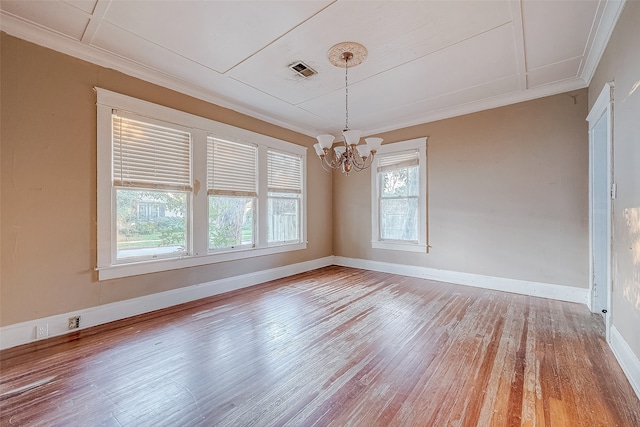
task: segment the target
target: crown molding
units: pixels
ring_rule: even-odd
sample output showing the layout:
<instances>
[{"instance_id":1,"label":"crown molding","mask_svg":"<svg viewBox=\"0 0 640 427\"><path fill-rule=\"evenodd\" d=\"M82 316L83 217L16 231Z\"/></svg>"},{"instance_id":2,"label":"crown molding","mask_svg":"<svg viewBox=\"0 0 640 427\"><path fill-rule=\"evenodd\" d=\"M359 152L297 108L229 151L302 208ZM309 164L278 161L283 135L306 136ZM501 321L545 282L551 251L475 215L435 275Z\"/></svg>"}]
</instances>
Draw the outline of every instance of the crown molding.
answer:
<instances>
[{"instance_id":1,"label":"crown molding","mask_svg":"<svg viewBox=\"0 0 640 427\"><path fill-rule=\"evenodd\" d=\"M609 0L604 3L604 9L599 22L595 31L595 35L591 47L584 63L584 67L581 74L582 79L586 81L588 86L591 81L611 36L613 32L627 0Z\"/></svg>"},{"instance_id":2,"label":"crown molding","mask_svg":"<svg viewBox=\"0 0 640 427\"><path fill-rule=\"evenodd\" d=\"M500 107L567 92L582 89L589 85L586 81L580 78L574 78L568 80L538 87L524 91L519 91L510 93L503 95L461 105L414 116L404 121L381 127L368 130L366 136L395 130L460 116Z\"/></svg>"},{"instance_id":3,"label":"crown molding","mask_svg":"<svg viewBox=\"0 0 640 427\"><path fill-rule=\"evenodd\" d=\"M62 34L50 30L28 21L20 19L12 15L0 10L0 30L10 35L79 59L107 68L116 70L125 74L184 94L237 112L263 121L278 126L309 136L317 136L317 130L295 124L280 118L268 115L215 93L207 89L135 62L114 54L86 44Z\"/></svg>"}]
</instances>

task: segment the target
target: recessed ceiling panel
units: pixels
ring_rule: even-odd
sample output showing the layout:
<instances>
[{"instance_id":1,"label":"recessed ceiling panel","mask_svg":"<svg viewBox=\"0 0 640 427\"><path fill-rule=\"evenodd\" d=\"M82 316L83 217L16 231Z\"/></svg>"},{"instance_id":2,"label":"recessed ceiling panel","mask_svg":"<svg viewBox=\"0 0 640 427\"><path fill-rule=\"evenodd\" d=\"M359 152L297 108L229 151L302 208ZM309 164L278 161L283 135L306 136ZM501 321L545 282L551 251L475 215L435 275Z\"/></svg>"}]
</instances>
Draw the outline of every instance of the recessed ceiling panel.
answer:
<instances>
[{"instance_id":1,"label":"recessed ceiling panel","mask_svg":"<svg viewBox=\"0 0 640 427\"><path fill-rule=\"evenodd\" d=\"M376 123L365 119L377 111L392 109L449 93L453 93L499 79L517 74L517 65L512 33L513 29L509 24L420 58L401 67L394 68L349 86L349 97L350 115L353 119L353 126L363 128ZM344 89L339 89L327 95L302 103L301 107L333 121L338 121L344 114ZM365 63L358 67L367 67Z\"/></svg>"},{"instance_id":2,"label":"recessed ceiling panel","mask_svg":"<svg viewBox=\"0 0 640 427\"><path fill-rule=\"evenodd\" d=\"M528 87L531 88L564 80L576 77L583 57L579 57L557 63L546 67L542 67L528 72L527 77Z\"/></svg>"},{"instance_id":3,"label":"recessed ceiling panel","mask_svg":"<svg viewBox=\"0 0 640 427\"><path fill-rule=\"evenodd\" d=\"M375 124L369 128L371 133L394 129L399 123L402 127L415 125L454 115L464 114L473 110L472 105L479 102L484 102L489 99L519 91L519 78L515 74L504 78L441 96L422 100L409 104L401 105L391 109L380 109L369 113L368 119Z\"/></svg>"},{"instance_id":4,"label":"recessed ceiling panel","mask_svg":"<svg viewBox=\"0 0 640 427\"><path fill-rule=\"evenodd\" d=\"M327 58L329 48L339 42L352 41L364 44L369 53L365 63L350 70L350 82L356 82L410 62L429 54L456 44L510 22L511 10L508 1L477 1L473 2L445 1L360 2L356 1L336 2L315 16L307 22L237 66L228 73L231 77L292 104L298 104L320 96L344 86L344 72L330 64ZM288 66L295 61L303 61L319 73L306 79L292 73Z\"/></svg>"},{"instance_id":5,"label":"recessed ceiling panel","mask_svg":"<svg viewBox=\"0 0 640 427\"><path fill-rule=\"evenodd\" d=\"M92 14L94 12L96 4L97 4L97 0L63 0L63 2L68 4L81 10L88 14Z\"/></svg>"},{"instance_id":6,"label":"recessed ceiling panel","mask_svg":"<svg viewBox=\"0 0 640 427\"><path fill-rule=\"evenodd\" d=\"M2 10L49 29L73 38L77 40L81 39L89 20L89 15L81 10L64 2L52 0L38 1L25 1L1 0Z\"/></svg>"},{"instance_id":7,"label":"recessed ceiling panel","mask_svg":"<svg viewBox=\"0 0 640 427\"><path fill-rule=\"evenodd\" d=\"M222 73L247 58L312 16L328 4L328 1L124 1L115 1L110 3L104 19L148 41Z\"/></svg>"},{"instance_id":8,"label":"recessed ceiling panel","mask_svg":"<svg viewBox=\"0 0 640 427\"><path fill-rule=\"evenodd\" d=\"M253 114L264 120L270 119L283 124L292 119L300 123L306 124L296 130L311 132L318 126L326 126L326 120L317 117L308 112L287 104L283 106L280 101L267 94L261 93L250 87L225 76L199 64L195 64L191 61L161 47L140 38L122 29L107 23L102 23L93 40L93 45L118 56L127 57L137 52L144 52L145 55L135 54L147 66L148 72L160 70L170 78L179 80L185 84L199 88L201 92L215 94L213 97L208 97L212 102L225 106L232 104L238 107L240 111L264 111L264 115Z\"/></svg>"},{"instance_id":9,"label":"recessed ceiling panel","mask_svg":"<svg viewBox=\"0 0 640 427\"><path fill-rule=\"evenodd\" d=\"M525 50L527 69L531 70L580 56L585 55L585 50L597 11L599 0L590 0L570 1L556 0L554 1L524 1L522 6Z\"/></svg>"},{"instance_id":10,"label":"recessed ceiling panel","mask_svg":"<svg viewBox=\"0 0 640 427\"><path fill-rule=\"evenodd\" d=\"M174 77L189 83L195 74L204 72L212 77L216 72L164 48L139 37L111 24L102 22L94 36L91 45L122 57L135 57L137 62L148 68Z\"/></svg>"}]
</instances>

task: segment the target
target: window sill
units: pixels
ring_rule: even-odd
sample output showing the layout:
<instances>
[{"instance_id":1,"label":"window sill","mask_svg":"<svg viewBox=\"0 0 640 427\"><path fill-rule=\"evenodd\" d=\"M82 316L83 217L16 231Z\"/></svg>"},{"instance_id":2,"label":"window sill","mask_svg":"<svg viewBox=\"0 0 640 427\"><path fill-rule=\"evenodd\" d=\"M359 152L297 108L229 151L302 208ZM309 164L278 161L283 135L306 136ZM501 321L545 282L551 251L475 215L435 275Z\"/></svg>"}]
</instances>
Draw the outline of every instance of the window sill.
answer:
<instances>
[{"instance_id":1,"label":"window sill","mask_svg":"<svg viewBox=\"0 0 640 427\"><path fill-rule=\"evenodd\" d=\"M165 271L204 265L250 258L298 250L306 249L306 243L296 243L265 248L232 251L214 254L188 256L166 259L168 258L141 261L96 268L100 281Z\"/></svg>"},{"instance_id":2,"label":"window sill","mask_svg":"<svg viewBox=\"0 0 640 427\"><path fill-rule=\"evenodd\" d=\"M377 249L404 251L411 252L428 253L428 246L423 244L404 243L398 242L392 242L372 241L372 248Z\"/></svg>"}]
</instances>

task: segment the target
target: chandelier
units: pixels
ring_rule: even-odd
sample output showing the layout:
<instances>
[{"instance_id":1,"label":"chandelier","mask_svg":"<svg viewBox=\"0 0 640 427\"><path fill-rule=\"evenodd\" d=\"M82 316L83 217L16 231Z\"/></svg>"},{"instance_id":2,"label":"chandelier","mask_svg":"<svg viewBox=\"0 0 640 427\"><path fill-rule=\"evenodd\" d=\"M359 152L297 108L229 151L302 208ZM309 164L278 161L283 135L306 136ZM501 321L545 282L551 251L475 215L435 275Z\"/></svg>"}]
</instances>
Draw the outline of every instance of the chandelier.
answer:
<instances>
[{"instance_id":1,"label":"chandelier","mask_svg":"<svg viewBox=\"0 0 640 427\"><path fill-rule=\"evenodd\" d=\"M320 135L316 138L319 142L313 145L321 161L322 167L326 170L338 169L347 175L353 170L360 171L370 167L374 157L384 139L372 137L365 138L365 144L359 144L362 131L349 129L348 122L349 117L348 106L348 67L358 65L363 62L367 55L367 50L362 44L351 42L344 42L334 45L328 52L328 59L335 67L345 67L345 125L342 135L344 139L344 143L336 146L331 150L335 137L329 134Z\"/></svg>"}]
</instances>

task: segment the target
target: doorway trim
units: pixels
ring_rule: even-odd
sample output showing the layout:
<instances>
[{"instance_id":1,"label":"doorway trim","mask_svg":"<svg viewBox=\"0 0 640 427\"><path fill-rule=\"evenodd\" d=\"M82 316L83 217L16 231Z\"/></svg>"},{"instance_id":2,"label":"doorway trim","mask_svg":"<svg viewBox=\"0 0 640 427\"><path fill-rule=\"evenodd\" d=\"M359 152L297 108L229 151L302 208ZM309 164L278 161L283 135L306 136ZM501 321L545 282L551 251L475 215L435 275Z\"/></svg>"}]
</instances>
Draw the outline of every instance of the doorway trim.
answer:
<instances>
[{"instance_id":1,"label":"doorway trim","mask_svg":"<svg viewBox=\"0 0 640 427\"><path fill-rule=\"evenodd\" d=\"M605 251L606 309L604 314L606 337L606 341L610 343L611 318L613 314L611 310L612 290L612 265L611 252L613 239L612 231L613 200L615 196L615 186L613 180L613 100L614 82L607 82L592 107L587 117L589 124L589 296L589 307L592 312L600 313L601 309L596 303L596 289L594 281L595 268L594 263L594 183L598 180L605 179L608 192L606 212L606 247L601 249ZM595 174L594 161L596 150L595 128L602 118L606 118L606 170L604 176Z\"/></svg>"}]
</instances>

